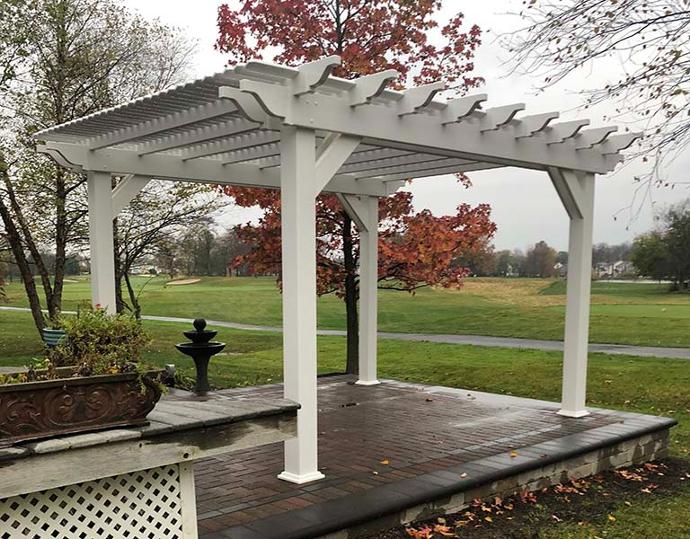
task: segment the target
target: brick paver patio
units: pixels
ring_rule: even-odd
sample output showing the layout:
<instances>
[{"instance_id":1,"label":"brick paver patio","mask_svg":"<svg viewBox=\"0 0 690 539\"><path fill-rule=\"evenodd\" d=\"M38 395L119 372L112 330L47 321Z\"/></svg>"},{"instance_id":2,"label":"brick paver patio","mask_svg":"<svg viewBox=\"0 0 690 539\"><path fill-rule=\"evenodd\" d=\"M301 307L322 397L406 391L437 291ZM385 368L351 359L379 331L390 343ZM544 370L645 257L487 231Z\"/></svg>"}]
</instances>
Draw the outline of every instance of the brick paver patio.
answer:
<instances>
[{"instance_id":1,"label":"brick paver patio","mask_svg":"<svg viewBox=\"0 0 690 539\"><path fill-rule=\"evenodd\" d=\"M621 422L618 413L602 411L580 419L565 418L554 413L558 408L557 404L514 397L388 381L378 386L366 387L354 385L349 377L338 376L319 379L319 445L320 467L327 479L303 485L296 485L276 479L283 467L282 443L225 455L197 463L196 471L199 528L202 537L235 527L236 533L226 535L241 537L242 526L275 515L359 493L386 484L459 465L570 435ZM281 384L219 392L221 398L243 399L252 396L282 396Z\"/></svg>"}]
</instances>

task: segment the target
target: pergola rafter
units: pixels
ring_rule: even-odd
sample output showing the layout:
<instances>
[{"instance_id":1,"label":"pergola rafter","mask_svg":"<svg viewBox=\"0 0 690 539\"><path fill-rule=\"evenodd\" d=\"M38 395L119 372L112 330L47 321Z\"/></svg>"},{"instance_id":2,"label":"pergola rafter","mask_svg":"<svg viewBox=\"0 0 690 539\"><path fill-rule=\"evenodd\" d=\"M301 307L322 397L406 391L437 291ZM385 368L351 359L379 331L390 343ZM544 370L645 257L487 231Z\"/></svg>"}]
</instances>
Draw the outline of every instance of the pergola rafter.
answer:
<instances>
[{"instance_id":1,"label":"pergola rafter","mask_svg":"<svg viewBox=\"0 0 690 539\"><path fill-rule=\"evenodd\" d=\"M549 175L570 219L570 239L562 407L561 414L575 418L586 414L585 399L591 253L595 175L610 172L622 159L620 151L630 146L640 134L613 135L617 127L588 128L589 120L558 121L558 112L526 114L522 103L486 107L487 94L472 95L446 101L436 98L445 87L441 81L398 92L387 88L399 75L393 69L347 81L329 75L341 60L334 55L296 68L254 62L37 133L38 148L64 166L88 173L93 302L111 310L115 307L112 219L151 178L273 188L281 190L285 396L300 403L297 440L286 442L284 479L301 483L322 477L317 467L315 198L322 191L336 194L360 231L360 384L377 384L376 353L376 313L378 198L392 194L408 179L513 166L542 171ZM113 192L111 174L127 176Z\"/></svg>"}]
</instances>

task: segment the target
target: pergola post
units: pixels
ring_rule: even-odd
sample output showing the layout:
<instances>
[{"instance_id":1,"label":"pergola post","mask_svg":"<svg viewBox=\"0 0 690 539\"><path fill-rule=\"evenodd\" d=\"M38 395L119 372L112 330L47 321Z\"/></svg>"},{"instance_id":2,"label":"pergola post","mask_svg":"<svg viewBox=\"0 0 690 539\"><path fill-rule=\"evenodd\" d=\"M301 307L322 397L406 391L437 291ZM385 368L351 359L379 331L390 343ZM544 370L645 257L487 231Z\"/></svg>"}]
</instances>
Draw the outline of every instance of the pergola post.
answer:
<instances>
[{"instance_id":1,"label":"pergola post","mask_svg":"<svg viewBox=\"0 0 690 539\"><path fill-rule=\"evenodd\" d=\"M366 222L366 226L360 229L360 305L359 328L359 378L356 383L360 385L375 385L380 383L377 376L377 301L378 279L378 197L361 197Z\"/></svg>"},{"instance_id":2,"label":"pergola post","mask_svg":"<svg viewBox=\"0 0 690 539\"><path fill-rule=\"evenodd\" d=\"M366 196L340 195L339 198L345 210L355 223L359 231L360 237L359 262L359 366L359 378L356 384L361 385L376 385L380 383L377 376L377 306L378 272L378 197Z\"/></svg>"},{"instance_id":3,"label":"pergola post","mask_svg":"<svg viewBox=\"0 0 690 539\"><path fill-rule=\"evenodd\" d=\"M113 217L111 176L109 173L88 171L87 178L90 254L92 305L105 309L108 313L116 313L114 258Z\"/></svg>"},{"instance_id":4,"label":"pergola post","mask_svg":"<svg viewBox=\"0 0 690 539\"><path fill-rule=\"evenodd\" d=\"M591 273L595 174L559 169L551 169L550 175L558 193L570 217L567 281L567 290L562 387L562 404L559 414L569 417L582 417L588 414L585 406L586 394L591 280Z\"/></svg>"},{"instance_id":5,"label":"pergola post","mask_svg":"<svg viewBox=\"0 0 690 539\"><path fill-rule=\"evenodd\" d=\"M338 198L344 209L357 226L359 234L359 379L356 383L363 386L371 386L379 384L376 361L376 354L378 322L378 303L377 299L379 276L379 197L347 195L340 194Z\"/></svg>"},{"instance_id":6,"label":"pergola post","mask_svg":"<svg viewBox=\"0 0 690 539\"><path fill-rule=\"evenodd\" d=\"M313 130L283 126L281 133L281 183L283 330L284 397L300 403L297 420L297 437L285 442L285 467L279 478L299 484L325 477L318 471L317 440L317 353L316 330L316 224L315 201L315 134Z\"/></svg>"}]
</instances>

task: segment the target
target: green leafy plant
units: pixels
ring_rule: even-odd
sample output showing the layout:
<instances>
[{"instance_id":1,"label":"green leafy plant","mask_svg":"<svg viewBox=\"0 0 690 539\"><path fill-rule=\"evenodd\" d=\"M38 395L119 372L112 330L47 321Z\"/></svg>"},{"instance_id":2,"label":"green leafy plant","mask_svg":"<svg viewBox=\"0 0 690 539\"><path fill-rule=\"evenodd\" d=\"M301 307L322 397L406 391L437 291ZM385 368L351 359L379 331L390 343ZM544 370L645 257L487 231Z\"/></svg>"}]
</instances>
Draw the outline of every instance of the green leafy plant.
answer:
<instances>
[{"instance_id":1,"label":"green leafy plant","mask_svg":"<svg viewBox=\"0 0 690 539\"><path fill-rule=\"evenodd\" d=\"M142 351L151 339L134 317L121 314L111 315L101 308L80 310L76 316L60 318L60 327L65 330L66 336L56 347L47 349L46 357L33 360L26 372L0 375L0 385L6 384L21 383L70 377L128 373L138 373L140 378L151 369L140 362Z\"/></svg>"},{"instance_id":2,"label":"green leafy plant","mask_svg":"<svg viewBox=\"0 0 690 539\"><path fill-rule=\"evenodd\" d=\"M82 310L74 317L66 317L61 320L61 325L66 333L66 338L57 346L48 352L48 358L53 367L74 366L78 375L85 376L97 374L113 374L136 371L143 349L150 339L142 327L133 317L121 314L112 315L101 309Z\"/></svg>"}]
</instances>

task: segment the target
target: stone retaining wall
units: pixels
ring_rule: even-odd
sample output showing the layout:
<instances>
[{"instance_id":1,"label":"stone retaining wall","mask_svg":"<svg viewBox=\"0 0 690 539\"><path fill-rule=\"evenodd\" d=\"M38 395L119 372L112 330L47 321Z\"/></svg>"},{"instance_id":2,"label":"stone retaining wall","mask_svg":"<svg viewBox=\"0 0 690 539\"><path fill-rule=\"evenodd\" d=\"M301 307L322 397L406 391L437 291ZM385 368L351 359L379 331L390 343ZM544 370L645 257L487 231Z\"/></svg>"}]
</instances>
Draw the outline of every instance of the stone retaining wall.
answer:
<instances>
[{"instance_id":1,"label":"stone retaining wall","mask_svg":"<svg viewBox=\"0 0 690 539\"><path fill-rule=\"evenodd\" d=\"M464 492L459 492L448 498L435 500L425 504L416 506L366 523L362 525L323 536L323 539L352 539L415 521L427 519L458 512L468 507L473 500L497 496L506 497L526 491L535 491L574 479L582 478L605 471L643 463L660 459L666 456L670 429L664 429L580 455L572 458L540 467L503 479L485 484Z\"/></svg>"}]
</instances>

